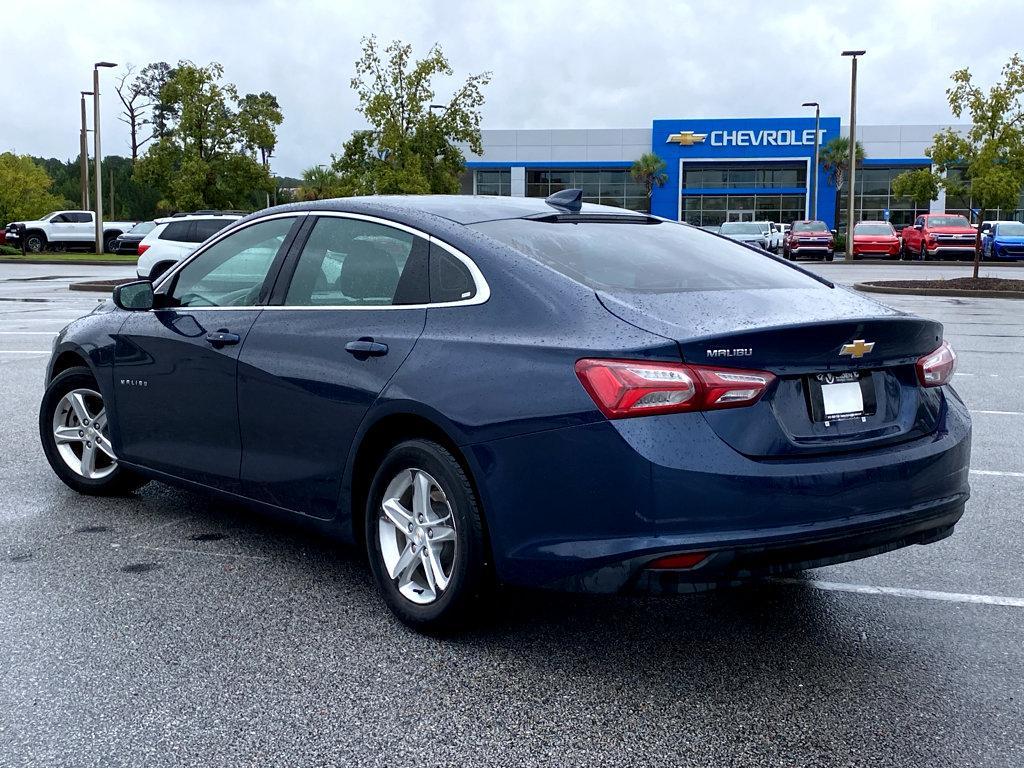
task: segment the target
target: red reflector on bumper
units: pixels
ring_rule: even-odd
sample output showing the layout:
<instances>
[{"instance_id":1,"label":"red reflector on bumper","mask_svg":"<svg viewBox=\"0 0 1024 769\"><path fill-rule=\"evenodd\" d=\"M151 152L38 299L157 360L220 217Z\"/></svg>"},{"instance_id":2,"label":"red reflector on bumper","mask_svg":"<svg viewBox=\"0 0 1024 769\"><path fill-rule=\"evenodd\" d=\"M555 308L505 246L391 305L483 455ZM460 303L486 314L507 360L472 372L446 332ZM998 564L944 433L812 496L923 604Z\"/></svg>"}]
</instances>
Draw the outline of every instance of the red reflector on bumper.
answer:
<instances>
[{"instance_id":1,"label":"red reflector on bumper","mask_svg":"<svg viewBox=\"0 0 1024 769\"><path fill-rule=\"evenodd\" d=\"M651 569L688 569L697 565L707 559L710 553L702 552L664 556L649 563L646 568Z\"/></svg>"}]
</instances>

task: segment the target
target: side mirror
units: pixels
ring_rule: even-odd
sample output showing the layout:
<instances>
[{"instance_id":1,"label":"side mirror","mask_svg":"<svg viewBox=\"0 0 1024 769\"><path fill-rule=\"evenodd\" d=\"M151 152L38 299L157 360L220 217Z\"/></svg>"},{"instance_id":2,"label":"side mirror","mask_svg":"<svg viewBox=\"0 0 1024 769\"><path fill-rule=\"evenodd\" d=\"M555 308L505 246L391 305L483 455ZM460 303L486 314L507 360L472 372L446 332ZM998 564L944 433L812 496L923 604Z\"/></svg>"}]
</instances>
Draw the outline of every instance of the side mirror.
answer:
<instances>
[{"instance_id":1,"label":"side mirror","mask_svg":"<svg viewBox=\"0 0 1024 769\"><path fill-rule=\"evenodd\" d=\"M832 229L831 232L833 236L836 236L838 233L837 229Z\"/></svg>"},{"instance_id":2,"label":"side mirror","mask_svg":"<svg viewBox=\"0 0 1024 769\"><path fill-rule=\"evenodd\" d=\"M913 224L914 228L918 230L922 230L923 228L923 224Z\"/></svg>"},{"instance_id":3,"label":"side mirror","mask_svg":"<svg viewBox=\"0 0 1024 769\"><path fill-rule=\"evenodd\" d=\"M121 309L132 311L145 311L154 308L154 294L152 282L145 280L141 280L119 285L114 288L112 296L114 304Z\"/></svg>"}]
</instances>

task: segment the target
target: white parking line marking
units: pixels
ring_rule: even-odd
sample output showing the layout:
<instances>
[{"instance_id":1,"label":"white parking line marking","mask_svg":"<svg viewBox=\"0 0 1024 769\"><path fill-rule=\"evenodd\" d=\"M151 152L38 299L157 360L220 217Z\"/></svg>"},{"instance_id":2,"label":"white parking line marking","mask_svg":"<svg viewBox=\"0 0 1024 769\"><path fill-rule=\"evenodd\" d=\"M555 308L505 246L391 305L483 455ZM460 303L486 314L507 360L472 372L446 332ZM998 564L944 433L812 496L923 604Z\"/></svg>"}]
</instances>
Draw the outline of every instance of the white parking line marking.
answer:
<instances>
[{"instance_id":1,"label":"white parking line marking","mask_svg":"<svg viewBox=\"0 0 1024 769\"><path fill-rule=\"evenodd\" d=\"M174 525L179 524L191 518L191 515L186 515L142 530L129 536L128 539L134 539L147 536L152 533Z\"/></svg>"},{"instance_id":2,"label":"white parking line marking","mask_svg":"<svg viewBox=\"0 0 1024 769\"><path fill-rule=\"evenodd\" d=\"M971 410L972 415L973 414L1007 415L1024 416L1024 412L1014 411L985 410Z\"/></svg>"},{"instance_id":3,"label":"white parking line marking","mask_svg":"<svg viewBox=\"0 0 1024 769\"><path fill-rule=\"evenodd\" d=\"M972 469L969 473L978 475L995 476L1018 477L1024 478L1024 472L1001 471L985 470L976 470Z\"/></svg>"},{"instance_id":4,"label":"white parking line marking","mask_svg":"<svg viewBox=\"0 0 1024 769\"><path fill-rule=\"evenodd\" d=\"M976 594L969 594L924 590L840 583L812 579L806 580L795 578L776 578L771 581L778 583L809 586L820 590L873 595L888 595L900 597L963 603L971 603L1024 608L1024 599L1011 597Z\"/></svg>"},{"instance_id":5,"label":"white parking line marking","mask_svg":"<svg viewBox=\"0 0 1024 769\"><path fill-rule=\"evenodd\" d=\"M207 551L187 549L163 548L144 546L136 546L140 549L155 552L209 556L225 558L238 558L252 560L262 560L266 561L271 559L267 557L212 551Z\"/></svg>"}]
</instances>

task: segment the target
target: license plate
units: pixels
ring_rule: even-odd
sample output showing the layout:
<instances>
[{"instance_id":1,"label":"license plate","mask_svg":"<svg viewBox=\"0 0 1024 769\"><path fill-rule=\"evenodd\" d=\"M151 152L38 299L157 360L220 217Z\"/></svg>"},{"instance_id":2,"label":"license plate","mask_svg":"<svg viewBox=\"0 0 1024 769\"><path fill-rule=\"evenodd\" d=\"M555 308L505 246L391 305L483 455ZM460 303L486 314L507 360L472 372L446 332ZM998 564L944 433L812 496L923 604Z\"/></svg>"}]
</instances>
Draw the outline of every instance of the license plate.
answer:
<instances>
[{"instance_id":1,"label":"license plate","mask_svg":"<svg viewBox=\"0 0 1024 769\"><path fill-rule=\"evenodd\" d=\"M824 415L829 417L861 415L864 411L864 401L860 381L838 383L828 384L823 383L821 387Z\"/></svg>"},{"instance_id":2,"label":"license plate","mask_svg":"<svg viewBox=\"0 0 1024 769\"><path fill-rule=\"evenodd\" d=\"M862 372L835 372L808 376L805 381L812 420L827 425L849 419L857 419L864 421L876 413L875 378L871 371Z\"/></svg>"}]
</instances>

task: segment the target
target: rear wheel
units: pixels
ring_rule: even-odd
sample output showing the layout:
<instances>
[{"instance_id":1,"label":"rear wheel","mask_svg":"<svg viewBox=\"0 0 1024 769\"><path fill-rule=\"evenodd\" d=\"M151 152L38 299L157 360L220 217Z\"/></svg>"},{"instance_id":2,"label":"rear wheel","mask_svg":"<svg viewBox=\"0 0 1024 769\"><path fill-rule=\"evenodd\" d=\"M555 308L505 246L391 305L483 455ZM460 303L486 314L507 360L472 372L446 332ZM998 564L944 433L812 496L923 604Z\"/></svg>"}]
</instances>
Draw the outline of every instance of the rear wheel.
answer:
<instances>
[{"instance_id":1,"label":"rear wheel","mask_svg":"<svg viewBox=\"0 0 1024 769\"><path fill-rule=\"evenodd\" d=\"M120 466L110 443L106 407L98 386L89 369L81 367L66 370L53 379L45 391L40 408L39 421L40 437L47 460L58 477L71 488L81 493L93 495L115 495L128 493L145 484L146 480Z\"/></svg>"},{"instance_id":2,"label":"rear wheel","mask_svg":"<svg viewBox=\"0 0 1024 769\"><path fill-rule=\"evenodd\" d=\"M173 266L174 262L164 262L156 265L152 268L148 279L154 283L169 269Z\"/></svg>"},{"instance_id":3,"label":"rear wheel","mask_svg":"<svg viewBox=\"0 0 1024 769\"><path fill-rule=\"evenodd\" d=\"M365 513L365 535L371 570L385 602L400 620L420 630L441 630L465 623L474 615L489 585L483 523L475 492L459 462L445 447L427 440L409 440L394 447L381 462L371 486Z\"/></svg>"}]
</instances>

